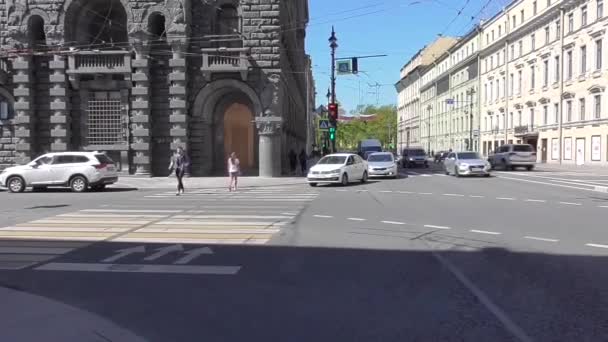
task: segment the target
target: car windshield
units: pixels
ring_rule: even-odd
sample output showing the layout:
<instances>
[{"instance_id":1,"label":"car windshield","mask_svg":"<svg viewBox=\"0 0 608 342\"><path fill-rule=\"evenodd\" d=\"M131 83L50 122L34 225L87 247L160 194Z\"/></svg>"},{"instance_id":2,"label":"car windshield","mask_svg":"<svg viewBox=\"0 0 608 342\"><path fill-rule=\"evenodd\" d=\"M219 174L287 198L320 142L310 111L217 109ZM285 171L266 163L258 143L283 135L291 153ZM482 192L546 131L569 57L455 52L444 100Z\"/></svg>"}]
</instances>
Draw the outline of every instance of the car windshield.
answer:
<instances>
[{"instance_id":1,"label":"car windshield","mask_svg":"<svg viewBox=\"0 0 608 342\"><path fill-rule=\"evenodd\" d=\"M530 145L514 145L513 147L513 151L516 152L532 152L532 146Z\"/></svg>"},{"instance_id":2,"label":"car windshield","mask_svg":"<svg viewBox=\"0 0 608 342\"><path fill-rule=\"evenodd\" d=\"M458 153L458 158L464 160L469 159L481 159L478 153L474 152L465 152L461 153Z\"/></svg>"},{"instance_id":3,"label":"car windshield","mask_svg":"<svg viewBox=\"0 0 608 342\"><path fill-rule=\"evenodd\" d=\"M346 156L326 156L322 158L317 164L340 164L338 165L344 164L346 160Z\"/></svg>"},{"instance_id":4,"label":"car windshield","mask_svg":"<svg viewBox=\"0 0 608 342\"><path fill-rule=\"evenodd\" d=\"M368 157L368 161L373 162L392 162L393 160L392 155L388 154L373 154Z\"/></svg>"},{"instance_id":5,"label":"car windshield","mask_svg":"<svg viewBox=\"0 0 608 342\"><path fill-rule=\"evenodd\" d=\"M405 154L411 156L424 156L425 154L424 150L409 150L408 152L407 150Z\"/></svg>"},{"instance_id":6,"label":"car windshield","mask_svg":"<svg viewBox=\"0 0 608 342\"><path fill-rule=\"evenodd\" d=\"M106 155L104 154L97 154L95 156L100 163L103 164L114 164L113 160Z\"/></svg>"}]
</instances>

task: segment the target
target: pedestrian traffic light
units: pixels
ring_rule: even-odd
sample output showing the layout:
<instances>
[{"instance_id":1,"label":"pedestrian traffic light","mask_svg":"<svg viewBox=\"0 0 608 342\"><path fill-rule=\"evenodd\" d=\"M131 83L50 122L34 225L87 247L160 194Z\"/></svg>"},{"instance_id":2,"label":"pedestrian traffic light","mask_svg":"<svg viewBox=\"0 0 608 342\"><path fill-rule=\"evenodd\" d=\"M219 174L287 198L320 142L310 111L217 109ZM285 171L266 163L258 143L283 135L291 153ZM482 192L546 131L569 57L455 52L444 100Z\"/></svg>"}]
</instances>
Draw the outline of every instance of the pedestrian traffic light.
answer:
<instances>
[{"instance_id":1,"label":"pedestrian traffic light","mask_svg":"<svg viewBox=\"0 0 608 342\"><path fill-rule=\"evenodd\" d=\"M329 137L330 141L335 141L336 139L336 128L334 127L330 127L329 130Z\"/></svg>"},{"instance_id":2,"label":"pedestrian traffic light","mask_svg":"<svg viewBox=\"0 0 608 342\"><path fill-rule=\"evenodd\" d=\"M328 112L329 120L333 127L337 126L335 125L338 119L338 104L334 103L330 103L328 107Z\"/></svg>"}]
</instances>

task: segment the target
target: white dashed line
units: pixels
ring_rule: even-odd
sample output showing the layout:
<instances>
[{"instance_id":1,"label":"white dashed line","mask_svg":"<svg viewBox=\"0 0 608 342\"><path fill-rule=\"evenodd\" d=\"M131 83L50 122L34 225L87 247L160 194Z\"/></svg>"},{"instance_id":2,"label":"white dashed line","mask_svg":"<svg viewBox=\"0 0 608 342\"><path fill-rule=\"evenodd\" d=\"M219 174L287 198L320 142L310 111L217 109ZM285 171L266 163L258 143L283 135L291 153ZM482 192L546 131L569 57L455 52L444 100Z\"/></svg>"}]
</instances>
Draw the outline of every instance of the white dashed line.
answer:
<instances>
[{"instance_id":1,"label":"white dashed line","mask_svg":"<svg viewBox=\"0 0 608 342\"><path fill-rule=\"evenodd\" d=\"M335 190L338 192L348 192L348 190L340 189Z\"/></svg>"},{"instance_id":2,"label":"white dashed line","mask_svg":"<svg viewBox=\"0 0 608 342\"><path fill-rule=\"evenodd\" d=\"M551 242L555 243L560 241L556 239L545 238L530 236L526 236L523 238L527 239L541 241L547 242Z\"/></svg>"},{"instance_id":3,"label":"white dashed line","mask_svg":"<svg viewBox=\"0 0 608 342\"><path fill-rule=\"evenodd\" d=\"M398 191L398 193L407 194L413 194L413 192L407 191Z\"/></svg>"},{"instance_id":4,"label":"white dashed line","mask_svg":"<svg viewBox=\"0 0 608 342\"><path fill-rule=\"evenodd\" d=\"M313 215L314 217L319 218L333 218L333 216L323 215Z\"/></svg>"},{"instance_id":5,"label":"white dashed line","mask_svg":"<svg viewBox=\"0 0 608 342\"><path fill-rule=\"evenodd\" d=\"M381 221L382 223L396 225L402 225L406 224L404 222L390 221Z\"/></svg>"},{"instance_id":6,"label":"white dashed line","mask_svg":"<svg viewBox=\"0 0 608 342\"><path fill-rule=\"evenodd\" d=\"M380 191L380 193L392 193L393 191L386 190L384 191Z\"/></svg>"},{"instance_id":7,"label":"white dashed line","mask_svg":"<svg viewBox=\"0 0 608 342\"><path fill-rule=\"evenodd\" d=\"M355 221L364 221L367 219L359 218L348 218L348 220Z\"/></svg>"},{"instance_id":8,"label":"white dashed line","mask_svg":"<svg viewBox=\"0 0 608 342\"><path fill-rule=\"evenodd\" d=\"M525 202L533 202L542 203L546 203L546 200L529 199L528 199L526 199Z\"/></svg>"},{"instance_id":9,"label":"white dashed line","mask_svg":"<svg viewBox=\"0 0 608 342\"><path fill-rule=\"evenodd\" d=\"M297 213L287 212L283 212L285 213L281 213L281 215L297 215Z\"/></svg>"},{"instance_id":10,"label":"white dashed line","mask_svg":"<svg viewBox=\"0 0 608 342\"><path fill-rule=\"evenodd\" d=\"M469 195L469 197L474 198L485 198L485 196L475 195Z\"/></svg>"},{"instance_id":11,"label":"white dashed line","mask_svg":"<svg viewBox=\"0 0 608 342\"><path fill-rule=\"evenodd\" d=\"M515 199L516 198L504 197L496 197L497 200L507 200L514 201Z\"/></svg>"},{"instance_id":12,"label":"white dashed line","mask_svg":"<svg viewBox=\"0 0 608 342\"><path fill-rule=\"evenodd\" d=\"M600 208L608 208L608 206L597 206Z\"/></svg>"},{"instance_id":13,"label":"white dashed line","mask_svg":"<svg viewBox=\"0 0 608 342\"><path fill-rule=\"evenodd\" d=\"M591 243L587 243L589 244L586 244L586 246L600 248L608 249L608 245L604 245Z\"/></svg>"},{"instance_id":14,"label":"white dashed line","mask_svg":"<svg viewBox=\"0 0 608 342\"><path fill-rule=\"evenodd\" d=\"M451 194L447 193L449 194L443 194L443 196L459 197L463 197L466 195L458 194Z\"/></svg>"},{"instance_id":15,"label":"white dashed line","mask_svg":"<svg viewBox=\"0 0 608 342\"><path fill-rule=\"evenodd\" d=\"M424 227L429 228L439 229L443 229L446 230L451 229L450 227L434 225L424 225Z\"/></svg>"},{"instance_id":16,"label":"white dashed line","mask_svg":"<svg viewBox=\"0 0 608 342\"><path fill-rule=\"evenodd\" d=\"M567 205L579 206L583 204L579 203L565 202L564 202L559 202L560 204Z\"/></svg>"},{"instance_id":17,"label":"white dashed line","mask_svg":"<svg viewBox=\"0 0 608 342\"><path fill-rule=\"evenodd\" d=\"M448 175L442 174L436 174L434 175L439 176L445 177Z\"/></svg>"},{"instance_id":18,"label":"white dashed line","mask_svg":"<svg viewBox=\"0 0 608 342\"><path fill-rule=\"evenodd\" d=\"M426 193L420 192L417 194L422 195L431 195L434 193Z\"/></svg>"},{"instance_id":19,"label":"white dashed line","mask_svg":"<svg viewBox=\"0 0 608 342\"><path fill-rule=\"evenodd\" d=\"M500 235L503 233L497 232L488 231L478 230L470 230L470 232L482 234L495 235Z\"/></svg>"},{"instance_id":20,"label":"white dashed line","mask_svg":"<svg viewBox=\"0 0 608 342\"><path fill-rule=\"evenodd\" d=\"M356 190L359 192L368 192L368 190Z\"/></svg>"}]
</instances>

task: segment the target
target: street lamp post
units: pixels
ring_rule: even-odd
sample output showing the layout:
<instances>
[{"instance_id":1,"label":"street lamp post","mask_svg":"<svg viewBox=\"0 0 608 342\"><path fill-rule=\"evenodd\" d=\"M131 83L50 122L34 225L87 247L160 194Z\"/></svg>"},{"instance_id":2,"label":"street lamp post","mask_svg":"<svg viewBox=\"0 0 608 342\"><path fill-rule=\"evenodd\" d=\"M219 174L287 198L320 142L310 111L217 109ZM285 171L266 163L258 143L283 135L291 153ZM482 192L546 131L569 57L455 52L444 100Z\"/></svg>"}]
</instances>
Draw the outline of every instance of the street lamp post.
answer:
<instances>
[{"instance_id":1,"label":"street lamp post","mask_svg":"<svg viewBox=\"0 0 608 342\"><path fill-rule=\"evenodd\" d=\"M331 54L331 103L336 103L336 96L335 87L336 83L335 66L335 52L338 46L334 28L332 25L332 30L330 38L327 40L330 42ZM335 153L336 151L335 141L332 141L331 146L332 153Z\"/></svg>"},{"instance_id":2,"label":"street lamp post","mask_svg":"<svg viewBox=\"0 0 608 342\"><path fill-rule=\"evenodd\" d=\"M473 149L473 119L474 115L473 110L473 97L475 93L476 93L474 88L472 86L466 93L470 98L470 114L469 112L470 125L469 134L470 132L469 139L469 144L468 149L472 151Z\"/></svg>"}]
</instances>

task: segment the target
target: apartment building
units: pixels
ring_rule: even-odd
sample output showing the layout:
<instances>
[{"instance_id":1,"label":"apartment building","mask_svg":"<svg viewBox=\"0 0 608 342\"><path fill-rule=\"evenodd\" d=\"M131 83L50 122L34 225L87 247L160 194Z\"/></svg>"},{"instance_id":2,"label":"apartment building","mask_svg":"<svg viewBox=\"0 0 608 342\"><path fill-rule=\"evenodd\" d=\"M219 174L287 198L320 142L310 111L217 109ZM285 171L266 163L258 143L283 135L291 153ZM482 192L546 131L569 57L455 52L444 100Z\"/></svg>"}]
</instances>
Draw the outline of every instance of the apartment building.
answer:
<instances>
[{"instance_id":1,"label":"apartment building","mask_svg":"<svg viewBox=\"0 0 608 342\"><path fill-rule=\"evenodd\" d=\"M527 143L536 147L539 162L583 164L608 164L608 116L605 91L607 82L608 66L604 52L606 42L605 33L608 22L604 14L604 0L570 1L544 0L520 0L512 3L482 27L481 73L482 93L482 103L481 141L483 154L488 154L500 145L506 143Z\"/></svg>"}]
</instances>

